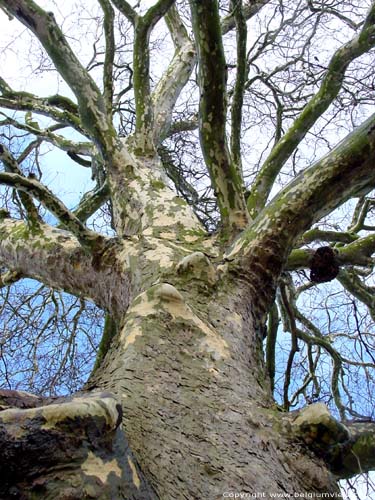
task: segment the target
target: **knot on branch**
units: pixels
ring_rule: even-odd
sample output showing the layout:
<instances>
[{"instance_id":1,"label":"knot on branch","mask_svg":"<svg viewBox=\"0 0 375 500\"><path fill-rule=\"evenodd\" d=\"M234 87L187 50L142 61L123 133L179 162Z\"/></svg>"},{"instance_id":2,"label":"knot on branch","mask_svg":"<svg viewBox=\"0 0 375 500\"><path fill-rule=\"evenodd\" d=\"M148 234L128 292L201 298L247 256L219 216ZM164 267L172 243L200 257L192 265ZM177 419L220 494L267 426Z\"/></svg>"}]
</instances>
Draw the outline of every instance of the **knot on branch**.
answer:
<instances>
[{"instance_id":1,"label":"knot on branch","mask_svg":"<svg viewBox=\"0 0 375 500\"><path fill-rule=\"evenodd\" d=\"M208 257L202 252L196 251L186 256L177 264L176 268L177 274L181 275L185 275L189 280L194 278L208 282L210 285L214 285L217 281L217 277L216 272L214 267L211 263Z\"/></svg>"},{"instance_id":2,"label":"knot on branch","mask_svg":"<svg viewBox=\"0 0 375 500\"><path fill-rule=\"evenodd\" d=\"M310 274L310 280L313 282L320 283L332 281L337 276L339 271L339 267L337 262L336 255L335 251L329 246L324 246L317 249L314 254L312 258L310 267L311 271Z\"/></svg>"},{"instance_id":3,"label":"knot on branch","mask_svg":"<svg viewBox=\"0 0 375 500\"><path fill-rule=\"evenodd\" d=\"M349 437L349 431L343 424L335 419L330 413L326 405L322 403L316 403L304 408L298 412L297 416L292 423L292 427L295 434L299 437L308 445L312 447L315 451L320 450L325 451L331 446L348 441Z\"/></svg>"}]
</instances>

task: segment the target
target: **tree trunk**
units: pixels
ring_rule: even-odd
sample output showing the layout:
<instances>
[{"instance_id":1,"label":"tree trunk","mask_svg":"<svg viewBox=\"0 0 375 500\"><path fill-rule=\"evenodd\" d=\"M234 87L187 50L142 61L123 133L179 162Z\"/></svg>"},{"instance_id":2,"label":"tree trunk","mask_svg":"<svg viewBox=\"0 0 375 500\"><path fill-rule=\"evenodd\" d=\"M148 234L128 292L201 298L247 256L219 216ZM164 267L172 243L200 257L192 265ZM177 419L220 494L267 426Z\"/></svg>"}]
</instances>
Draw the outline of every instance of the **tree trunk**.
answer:
<instances>
[{"instance_id":1,"label":"tree trunk","mask_svg":"<svg viewBox=\"0 0 375 500\"><path fill-rule=\"evenodd\" d=\"M261 332L255 326L246 286L240 283L235 284L228 278L217 282L210 287L200 280L184 281L182 277L178 288L168 283L158 283L136 297L121 323L120 332L107 354L104 362L87 384L92 389L111 390L121 401L124 414L123 422L126 435L142 469L160 499L190 498L222 498L224 493L235 492L263 495L267 499L271 493L338 492L338 487L324 463L311 454L304 445L284 432L281 416L273 404L263 364Z\"/></svg>"},{"instance_id":2,"label":"tree trunk","mask_svg":"<svg viewBox=\"0 0 375 500\"><path fill-rule=\"evenodd\" d=\"M317 457L291 429L283 414L274 405L264 366L262 349L263 329L259 298L253 297L248 279L229 272L226 265L213 266L209 257L199 250L182 257L169 254L173 246L169 241L157 248L154 238L144 238L143 244L138 242L138 259L135 265L140 274L129 289L130 305L125 314L109 323L117 323L115 336L105 344L110 346L91 376L83 393L71 401L58 401L40 408L23 397L23 403L10 406L37 407L24 410L4 410L0 415L3 447L13 467L2 465L8 481L3 484L2 498L31 498L173 499L184 498L222 498L233 493L246 493L269 499L272 493L338 492L338 486L323 460ZM155 280L153 265L156 258L166 271ZM23 457L19 468L15 468L18 458L21 448ZM206 242L207 255L215 253ZM122 426L118 427L122 412ZM274 292L269 289L270 300Z\"/></svg>"}]
</instances>

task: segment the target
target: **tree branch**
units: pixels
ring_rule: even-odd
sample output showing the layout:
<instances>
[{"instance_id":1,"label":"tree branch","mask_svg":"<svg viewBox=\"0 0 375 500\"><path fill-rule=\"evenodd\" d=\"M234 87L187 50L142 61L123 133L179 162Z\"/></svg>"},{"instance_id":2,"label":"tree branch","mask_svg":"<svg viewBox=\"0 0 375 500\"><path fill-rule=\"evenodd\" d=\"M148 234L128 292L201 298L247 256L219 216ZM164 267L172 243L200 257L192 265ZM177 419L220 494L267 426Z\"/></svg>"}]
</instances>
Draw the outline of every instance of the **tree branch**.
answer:
<instances>
[{"instance_id":1,"label":"tree branch","mask_svg":"<svg viewBox=\"0 0 375 500\"><path fill-rule=\"evenodd\" d=\"M367 306L370 315L373 321L375 321L375 301L374 290L363 283L353 270L341 270L340 271L337 277L338 280L345 289L349 291L351 295L355 297Z\"/></svg>"},{"instance_id":2,"label":"tree branch","mask_svg":"<svg viewBox=\"0 0 375 500\"><path fill-rule=\"evenodd\" d=\"M6 173L0 172L0 183L13 187L25 193L29 196L33 196L39 201L63 224L65 228L71 231L79 240L83 247L92 251L101 243L103 237L87 228L51 191L35 179L26 178L17 173Z\"/></svg>"},{"instance_id":3,"label":"tree branch","mask_svg":"<svg viewBox=\"0 0 375 500\"><path fill-rule=\"evenodd\" d=\"M123 432L119 428L122 417L122 408L113 395L107 392L97 392L63 400L41 403L40 399L31 395L21 394L22 400L33 407L24 409L12 408L0 411L1 446L4 454L7 458L1 466L4 476L0 488L0 494L4 499L12 490L16 496L24 498L38 496L46 498L62 497L69 498L120 498L125 491L128 498L142 497L152 499L157 498L146 482L131 452ZM8 391L12 393L7 400L21 400L15 391ZM69 470L68 474L63 476L60 470ZM109 475L111 480L107 481Z\"/></svg>"},{"instance_id":4,"label":"tree branch","mask_svg":"<svg viewBox=\"0 0 375 500\"><path fill-rule=\"evenodd\" d=\"M31 196L26 192L20 192L19 195L22 203L26 210L27 214L27 218L28 222L32 225L38 225L42 220L39 214L37 209L34 204ZM22 176L22 172L16 160L8 149L4 145L0 144L0 161L2 161L5 167L5 171L12 174L17 174L18 176Z\"/></svg>"},{"instance_id":5,"label":"tree branch","mask_svg":"<svg viewBox=\"0 0 375 500\"><path fill-rule=\"evenodd\" d=\"M354 238L355 235L352 235L354 241L343 246L335 248L337 263L341 266L361 266L370 267L374 265L374 260L372 257L375 251L375 236L373 233L362 238ZM285 269L291 271L310 267L311 262L314 252L312 249L295 249L290 253ZM348 233L342 233L342 239L338 239L339 233L334 232L335 236L328 234L327 239L322 241L339 241L346 242L350 241Z\"/></svg>"},{"instance_id":6,"label":"tree branch","mask_svg":"<svg viewBox=\"0 0 375 500\"><path fill-rule=\"evenodd\" d=\"M243 14L244 18L248 20L259 12L264 6L270 2L270 0L250 0L247 5L243 5ZM235 16L235 12L233 10L229 15L224 18L221 23L221 28L223 35L235 28L236 24Z\"/></svg>"},{"instance_id":7,"label":"tree branch","mask_svg":"<svg viewBox=\"0 0 375 500\"><path fill-rule=\"evenodd\" d=\"M130 10L130 6L125 2L117 0L113 3L132 21L134 28L133 61L133 76L136 116L136 124L134 138L135 143L134 152L139 155L155 155L155 147L153 134L154 122L154 110L151 96L150 83L149 39L152 30L155 25L166 13L173 4L175 0L160 0L154 5L142 16L140 16Z\"/></svg>"},{"instance_id":8,"label":"tree branch","mask_svg":"<svg viewBox=\"0 0 375 500\"><path fill-rule=\"evenodd\" d=\"M196 55L194 46L180 17L176 7L172 6L166 14L165 19L175 47L175 52L173 58L164 74L158 83L152 95L152 99L154 107L155 123L154 141L156 145L163 140L169 133L173 108L182 90L185 86L189 78L194 67Z\"/></svg>"},{"instance_id":9,"label":"tree branch","mask_svg":"<svg viewBox=\"0 0 375 500\"><path fill-rule=\"evenodd\" d=\"M134 25L138 19L138 15L136 12L130 5L126 0L111 0L112 2L121 13Z\"/></svg>"},{"instance_id":10,"label":"tree branch","mask_svg":"<svg viewBox=\"0 0 375 500\"><path fill-rule=\"evenodd\" d=\"M83 128L78 113L78 107L69 99L59 95L55 95L47 97L38 97L30 93L21 91L17 92L11 89L9 85L0 77L0 88L1 92L0 103L1 107L18 111L33 111L44 116L51 118L59 123L70 126L84 135L88 134Z\"/></svg>"},{"instance_id":11,"label":"tree branch","mask_svg":"<svg viewBox=\"0 0 375 500\"><path fill-rule=\"evenodd\" d=\"M32 124L23 124L7 116L5 119L0 121L0 125L9 125L20 130L23 130L52 144L63 151L74 154L91 155L93 150L93 144L90 142L75 142L53 132L65 126L65 125L58 124L45 129L40 129L38 123L33 121ZM31 113L31 111L25 114Z\"/></svg>"},{"instance_id":12,"label":"tree branch","mask_svg":"<svg viewBox=\"0 0 375 500\"><path fill-rule=\"evenodd\" d=\"M373 3L368 13L361 31L357 36L337 50L331 59L325 76L318 92L307 104L300 115L289 129L273 148L253 183L247 203L251 218L254 218L264 206L266 202L275 180L282 167L316 121L327 109L337 96L342 86L347 68L352 61L370 50L375 44L375 25L374 21L375 3Z\"/></svg>"},{"instance_id":13,"label":"tree branch","mask_svg":"<svg viewBox=\"0 0 375 500\"><path fill-rule=\"evenodd\" d=\"M101 187L93 192L88 193L83 197L78 206L73 212L74 215L83 223L84 223L109 199L110 195L109 185L106 181Z\"/></svg>"},{"instance_id":14,"label":"tree branch","mask_svg":"<svg viewBox=\"0 0 375 500\"><path fill-rule=\"evenodd\" d=\"M226 87L227 71L222 39L217 0L208 0L203 3L197 0L190 0L193 27L198 54L199 68L198 76L200 92L200 138L203 155L210 174L211 181L217 198L224 233L228 235L235 233L246 226L248 222L248 216L244 199L243 189L242 174L237 167L231 160L228 149L226 137L226 119L227 115L226 98Z\"/></svg>"},{"instance_id":15,"label":"tree branch","mask_svg":"<svg viewBox=\"0 0 375 500\"><path fill-rule=\"evenodd\" d=\"M117 249L115 241L103 237L104 244L97 253L91 254L84 250L76 238L66 231L46 224L42 224L36 228L30 228L23 222L4 217L0 222L0 261L3 266L26 277L33 278L55 289L61 289L73 295L89 298L94 301L100 307L111 312L116 317L127 308L129 297L125 291L129 290L128 276L126 266L122 261L117 263ZM108 290L112 288L115 282L114 294L108 294Z\"/></svg>"},{"instance_id":16,"label":"tree branch","mask_svg":"<svg viewBox=\"0 0 375 500\"><path fill-rule=\"evenodd\" d=\"M336 476L342 479L347 479L359 474L375 470L375 423L369 419L369 421L347 422L345 425L349 432L350 438L348 443L334 451L330 460L332 469Z\"/></svg>"},{"instance_id":17,"label":"tree branch","mask_svg":"<svg viewBox=\"0 0 375 500\"><path fill-rule=\"evenodd\" d=\"M52 13L48 13L31 0L0 0L0 4L10 12L23 24L35 34L52 60L56 68L75 94L77 101L82 124L104 154L113 149L113 138L117 137L107 113L104 100L98 87L74 54L57 24Z\"/></svg>"},{"instance_id":18,"label":"tree branch","mask_svg":"<svg viewBox=\"0 0 375 500\"><path fill-rule=\"evenodd\" d=\"M290 421L292 432L301 439L319 456L323 458L338 479L347 479L361 473L368 472L375 469L375 423L370 419L366 421L345 421L341 423L330 414L327 407L322 403L315 403L295 413L291 413L284 418Z\"/></svg>"},{"instance_id":19,"label":"tree branch","mask_svg":"<svg viewBox=\"0 0 375 500\"><path fill-rule=\"evenodd\" d=\"M113 95L113 91L114 87L113 82L113 67L115 51L114 20L115 16L113 8L108 0L98 0L104 13L104 19L103 23L106 45L103 73L104 100L105 102L107 114L110 120L112 117Z\"/></svg>"},{"instance_id":20,"label":"tree branch","mask_svg":"<svg viewBox=\"0 0 375 500\"><path fill-rule=\"evenodd\" d=\"M328 154L314 165L304 170L288 185L275 198L259 215L252 225L240 236L227 253L227 260L233 260L234 268L238 263L248 269L252 268L250 284L256 299L263 303L266 311L271 304L272 297L261 296L261 289L275 289L277 277L284 266L287 258L298 237L312 224L350 198L358 195L358 192L366 193L373 189L375 177L372 160L375 149L375 115L373 115L350 134ZM358 240L347 246L358 245ZM366 247L371 243L367 240Z\"/></svg>"},{"instance_id":21,"label":"tree branch","mask_svg":"<svg viewBox=\"0 0 375 500\"><path fill-rule=\"evenodd\" d=\"M247 40L247 26L245 17L243 11L242 0L232 0L230 5L234 16L236 28L237 54L237 70L231 109L231 133L230 144L233 161L239 171L242 171L241 150L242 111L245 85L247 74L246 52Z\"/></svg>"}]
</instances>

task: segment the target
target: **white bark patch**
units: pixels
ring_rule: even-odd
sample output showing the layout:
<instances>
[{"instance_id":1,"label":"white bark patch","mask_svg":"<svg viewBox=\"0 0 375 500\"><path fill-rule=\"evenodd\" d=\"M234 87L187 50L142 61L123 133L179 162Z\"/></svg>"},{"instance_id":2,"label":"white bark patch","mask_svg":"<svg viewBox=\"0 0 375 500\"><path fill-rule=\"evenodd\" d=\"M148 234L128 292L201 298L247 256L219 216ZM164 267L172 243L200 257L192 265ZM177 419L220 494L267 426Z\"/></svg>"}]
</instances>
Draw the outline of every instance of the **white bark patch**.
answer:
<instances>
[{"instance_id":1,"label":"white bark patch","mask_svg":"<svg viewBox=\"0 0 375 500\"><path fill-rule=\"evenodd\" d=\"M240 238L239 237L233 245L229 252L224 255L224 258L230 260L232 260L241 250L244 247L245 243L244 239Z\"/></svg>"},{"instance_id":2,"label":"white bark patch","mask_svg":"<svg viewBox=\"0 0 375 500\"><path fill-rule=\"evenodd\" d=\"M190 235L186 235L184 238L188 243L192 243L196 242L199 238L199 236Z\"/></svg>"},{"instance_id":3,"label":"white bark patch","mask_svg":"<svg viewBox=\"0 0 375 500\"><path fill-rule=\"evenodd\" d=\"M72 418L92 416L100 417L104 418L108 426L115 429L117 424L119 415L116 400L112 397L101 397L99 393L98 396L93 395L89 397L75 398L70 402L59 404L54 404L39 408L36 408L34 411L42 410L42 414L46 421L41 428L46 429L55 427L57 423L66 419L67 418Z\"/></svg>"},{"instance_id":4,"label":"white bark patch","mask_svg":"<svg viewBox=\"0 0 375 500\"><path fill-rule=\"evenodd\" d=\"M138 325L137 327L131 319L127 324L125 329L122 332L120 336L120 340L121 344L124 340L124 348L126 348L130 345L133 344L138 336L142 336L142 330Z\"/></svg>"},{"instance_id":5,"label":"white bark patch","mask_svg":"<svg viewBox=\"0 0 375 500\"><path fill-rule=\"evenodd\" d=\"M108 461L104 461L89 450L87 459L82 463L81 468L85 475L97 477L104 484L107 482L109 474L114 473L117 477L121 478L121 469L115 459Z\"/></svg>"},{"instance_id":6,"label":"white bark patch","mask_svg":"<svg viewBox=\"0 0 375 500\"><path fill-rule=\"evenodd\" d=\"M161 232L160 234L160 238L164 239L171 240L175 239L176 235L174 232Z\"/></svg>"},{"instance_id":7,"label":"white bark patch","mask_svg":"<svg viewBox=\"0 0 375 500\"><path fill-rule=\"evenodd\" d=\"M304 408L294 421L292 425L299 427L305 423L312 424L318 424L327 419L332 419L331 415L327 407L324 403L316 403Z\"/></svg>"},{"instance_id":8,"label":"white bark patch","mask_svg":"<svg viewBox=\"0 0 375 500\"><path fill-rule=\"evenodd\" d=\"M145 292L138 296L137 300L137 304L133 306L129 309L128 314L134 315L137 316L147 316L155 312L156 310L156 306L158 305L158 301L156 300L149 300L146 294L146 292ZM138 301L140 299L141 299L139 302Z\"/></svg>"},{"instance_id":9,"label":"white bark patch","mask_svg":"<svg viewBox=\"0 0 375 500\"><path fill-rule=\"evenodd\" d=\"M150 238L149 240L154 247L152 250L147 250L144 254L147 260L154 262L158 262L161 268L167 268L171 267L174 263L174 253L172 249L164 245L164 243L154 238Z\"/></svg>"},{"instance_id":10,"label":"white bark patch","mask_svg":"<svg viewBox=\"0 0 375 500\"><path fill-rule=\"evenodd\" d=\"M219 255L219 251L217 247L216 248L217 241L217 237L215 236L207 239L206 239L201 243L204 248L210 255L218 257Z\"/></svg>"},{"instance_id":11,"label":"white bark patch","mask_svg":"<svg viewBox=\"0 0 375 500\"><path fill-rule=\"evenodd\" d=\"M8 424L8 432L16 437L20 437L28 431L27 421L43 416L46 421L41 427L43 429L53 429L59 423L67 419L71 419L79 417L85 418L94 416L103 418L109 428L115 429L118 423L119 413L116 406L117 402L114 397L103 396L99 393L85 397L77 397L70 401L63 403L22 410L20 409L11 409L0 411L0 419L3 423Z\"/></svg>"},{"instance_id":12,"label":"white bark patch","mask_svg":"<svg viewBox=\"0 0 375 500\"><path fill-rule=\"evenodd\" d=\"M127 269L131 269L131 264L132 258L138 259L139 257L139 248L137 248L138 242L139 241L126 241L124 245L124 247L119 253L119 261L123 263L126 270ZM137 239L133 236L133 240Z\"/></svg>"},{"instance_id":13,"label":"white bark patch","mask_svg":"<svg viewBox=\"0 0 375 500\"><path fill-rule=\"evenodd\" d=\"M184 300L182 295L180 293L174 286L167 283L163 283L156 286L155 289L154 295L162 300L166 301L171 303L184 304Z\"/></svg>"},{"instance_id":14,"label":"white bark patch","mask_svg":"<svg viewBox=\"0 0 375 500\"><path fill-rule=\"evenodd\" d=\"M300 436L307 444L311 444L315 442L319 443L320 442L326 444L324 445L333 444L348 439L350 434L346 427L335 419L330 413L326 405L322 403L315 403L301 410L298 416L292 421L292 428L296 435ZM319 436L318 429L320 430L321 436Z\"/></svg>"},{"instance_id":15,"label":"white bark patch","mask_svg":"<svg viewBox=\"0 0 375 500\"><path fill-rule=\"evenodd\" d=\"M130 458L131 457L127 457L128 463L132 473L133 482L137 489L141 488L140 487L140 480L135 466L133 462Z\"/></svg>"}]
</instances>

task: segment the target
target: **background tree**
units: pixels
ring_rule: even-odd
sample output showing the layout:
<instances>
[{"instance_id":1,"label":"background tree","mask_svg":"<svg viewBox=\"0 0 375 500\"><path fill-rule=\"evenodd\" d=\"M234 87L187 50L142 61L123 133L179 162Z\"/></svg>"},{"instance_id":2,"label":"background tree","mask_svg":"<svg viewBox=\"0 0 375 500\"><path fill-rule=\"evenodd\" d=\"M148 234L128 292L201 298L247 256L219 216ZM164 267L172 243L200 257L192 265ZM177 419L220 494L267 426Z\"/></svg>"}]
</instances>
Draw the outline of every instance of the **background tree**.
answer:
<instances>
[{"instance_id":1,"label":"background tree","mask_svg":"<svg viewBox=\"0 0 375 500\"><path fill-rule=\"evenodd\" d=\"M221 498L224 493L338 493L337 480L372 470L375 466L373 408L374 344L373 255L375 248L373 213L375 115L371 114L374 86L372 70L375 39L375 4L370 2L296 1L172 1L140 2L134 7L124 0L99 0L68 15L27 0L0 0L0 5L14 25L26 27L33 74L42 77L48 70L57 76L59 90L46 96L23 90L2 75L0 86L2 139L0 147L2 198L0 253L3 332L0 349L2 375L6 389L1 391L2 497L25 498ZM92 182L77 186L78 204L53 193L48 165L57 150L64 152L66 165L91 172ZM17 39L3 47L14 50Z\"/></svg>"}]
</instances>

